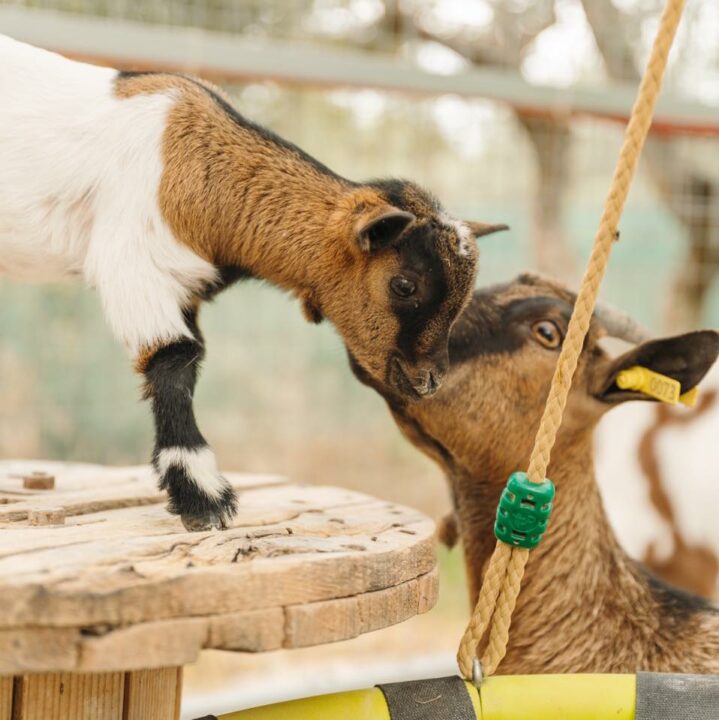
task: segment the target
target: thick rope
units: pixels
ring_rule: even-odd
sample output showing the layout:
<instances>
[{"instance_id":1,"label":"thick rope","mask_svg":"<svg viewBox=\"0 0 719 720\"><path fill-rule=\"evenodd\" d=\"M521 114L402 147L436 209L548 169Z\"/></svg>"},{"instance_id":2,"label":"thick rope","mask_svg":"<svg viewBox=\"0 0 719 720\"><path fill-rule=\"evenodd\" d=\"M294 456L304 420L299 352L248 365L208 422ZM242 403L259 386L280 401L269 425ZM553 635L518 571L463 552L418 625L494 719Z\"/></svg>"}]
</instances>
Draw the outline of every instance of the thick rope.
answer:
<instances>
[{"instance_id":1,"label":"thick rope","mask_svg":"<svg viewBox=\"0 0 719 720\"><path fill-rule=\"evenodd\" d=\"M528 468L529 479L535 483L543 482L585 337L589 328L600 285L604 275L620 218L643 145L648 133L671 47L684 5L684 0L667 0L660 22L659 28L628 124L590 257L557 364L543 415L537 433ZM506 652L510 624L529 553L526 549L513 547L498 541L487 570L474 613L461 641L457 658L460 669L465 678L472 679L472 662L479 653L480 642L488 632L488 638L481 659L482 671L485 676L493 674Z\"/></svg>"}]
</instances>

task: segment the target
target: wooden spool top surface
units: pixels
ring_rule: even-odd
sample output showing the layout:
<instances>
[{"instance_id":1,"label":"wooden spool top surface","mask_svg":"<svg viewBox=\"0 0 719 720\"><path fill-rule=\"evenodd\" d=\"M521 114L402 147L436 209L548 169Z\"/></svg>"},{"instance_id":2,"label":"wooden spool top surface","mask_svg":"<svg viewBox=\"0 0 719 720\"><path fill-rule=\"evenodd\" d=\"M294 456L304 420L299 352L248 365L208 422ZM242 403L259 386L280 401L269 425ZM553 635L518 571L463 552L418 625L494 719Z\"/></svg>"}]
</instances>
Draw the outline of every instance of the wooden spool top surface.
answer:
<instances>
[{"instance_id":1,"label":"wooden spool top surface","mask_svg":"<svg viewBox=\"0 0 719 720\"><path fill-rule=\"evenodd\" d=\"M57 463L8 461L0 463L0 674L59 671L109 671L182 665L194 661L202 648L254 651L307 646L345 639L399 622L433 607L437 588L432 522L416 511L340 488L295 485L278 476L225 475L240 492L239 513L230 530L187 534L177 518L168 514L148 467L120 468ZM49 483L26 483L22 478L34 472L47 472L55 477L53 489L33 489Z\"/></svg>"}]
</instances>

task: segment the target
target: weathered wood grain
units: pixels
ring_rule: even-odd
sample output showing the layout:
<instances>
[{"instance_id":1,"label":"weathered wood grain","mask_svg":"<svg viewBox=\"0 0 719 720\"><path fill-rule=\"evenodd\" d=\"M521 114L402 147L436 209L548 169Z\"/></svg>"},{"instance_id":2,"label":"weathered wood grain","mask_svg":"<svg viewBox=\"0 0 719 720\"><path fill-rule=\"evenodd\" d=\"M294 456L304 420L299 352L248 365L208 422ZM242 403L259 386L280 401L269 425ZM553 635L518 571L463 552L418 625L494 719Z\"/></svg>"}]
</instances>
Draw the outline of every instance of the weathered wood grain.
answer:
<instances>
[{"instance_id":1,"label":"weathered wood grain","mask_svg":"<svg viewBox=\"0 0 719 720\"><path fill-rule=\"evenodd\" d=\"M0 524L26 520L29 510L43 510L54 507L63 507L67 516L88 514L106 510L163 503L167 497L158 490L156 478L148 466L110 468L96 465L50 463L45 461L29 462L0 461ZM283 484L287 481L280 476L268 475L243 475L236 473L225 473L228 480L237 487L247 488L279 484ZM23 474L37 469L52 473L55 478L54 490L32 490L23 488Z\"/></svg>"},{"instance_id":2,"label":"weathered wood grain","mask_svg":"<svg viewBox=\"0 0 719 720\"><path fill-rule=\"evenodd\" d=\"M286 608L285 637L284 647L293 648L330 643L355 637L361 634L381 629L408 619L418 614L436 602L438 586L438 574L436 569L426 575L390 588L347 598L342 598Z\"/></svg>"},{"instance_id":3,"label":"weathered wood grain","mask_svg":"<svg viewBox=\"0 0 719 720\"><path fill-rule=\"evenodd\" d=\"M266 609L215 616L209 619L209 631L206 647L210 648L236 651L257 652L271 651L282 648L285 641L285 612L283 607L274 607Z\"/></svg>"},{"instance_id":4,"label":"weathered wood grain","mask_svg":"<svg viewBox=\"0 0 719 720\"><path fill-rule=\"evenodd\" d=\"M0 675L7 675L25 671L42 672L73 670L78 667L78 649L77 640L80 631L75 628L52 629L48 628L21 629L0 630Z\"/></svg>"},{"instance_id":5,"label":"weathered wood grain","mask_svg":"<svg viewBox=\"0 0 719 720\"><path fill-rule=\"evenodd\" d=\"M208 618L185 618L140 624L114 630L109 629L105 634L97 636L89 636L78 630L74 640L77 650L77 669L85 671L107 671L120 668L128 670L165 668L169 666L189 664L196 661L200 650L208 646Z\"/></svg>"},{"instance_id":6,"label":"weathered wood grain","mask_svg":"<svg viewBox=\"0 0 719 720\"><path fill-rule=\"evenodd\" d=\"M123 706L124 684L122 673L56 673L50 674L27 675L19 679L20 692L16 694L13 720L48 720L52 719L83 720L123 720Z\"/></svg>"},{"instance_id":7,"label":"weathered wood grain","mask_svg":"<svg viewBox=\"0 0 719 720\"><path fill-rule=\"evenodd\" d=\"M438 589L438 574L436 568L429 573L394 587L350 597L305 604L213 616L164 620L117 628L96 628L94 632L78 628L26 628L19 630L0 630L0 675L55 670L63 671L106 672L120 668L127 670L162 668L194 662L202 649L219 649L249 652L259 652L329 643L347 639L401 622L434 606Z\"/></svg>"},{"instance_id":8,"label":"weathered wood grain","mask_svg":"<svg viewBox=\"0 0 719 720\"><path fill-rule=\"evenodd\" d=\"M180 711L180 704L182 669L177 667L171 667L160 670L142 670L127 673L125 681L124 715L122 720L178 720Z\"/></svg>"},{"instance_id":9,"label":"weathered wood grain","mask_svg":"<svg viewBox=\"0 0 719 720\"><path fill-rule=\"evenodd\" d=\"M122 469L35 463L31 468L54 473L57 486L17 501L8 500L10 484L20 493L21 479L7 476L8 466L0 462L0 493L5 492L1 513L20 506L20 511L0 516L0 674L70 670L101 672L182 665L195 659L201 648L261 651L329 642L387 626L429 609L435 603L437 586L432 523L418 512L339 488L291 485L276 477L227 475L240 491L240 510L231 528L223 532L185 533L178 519L167 514L148 468ZM32 509L62 506L67 514L64 526L32 526L27 518Z\"/></svg>"},{"instance_id":10,"label":"weathered wood grain","mask_svg":"<svg viewBox=\"0 0 719 720\"><path fill-rule=\"evenodd\" d=\"M0 677L0 720L12 720L12 707L13 685L13 677Z\"/></svg>"}]
</instances>

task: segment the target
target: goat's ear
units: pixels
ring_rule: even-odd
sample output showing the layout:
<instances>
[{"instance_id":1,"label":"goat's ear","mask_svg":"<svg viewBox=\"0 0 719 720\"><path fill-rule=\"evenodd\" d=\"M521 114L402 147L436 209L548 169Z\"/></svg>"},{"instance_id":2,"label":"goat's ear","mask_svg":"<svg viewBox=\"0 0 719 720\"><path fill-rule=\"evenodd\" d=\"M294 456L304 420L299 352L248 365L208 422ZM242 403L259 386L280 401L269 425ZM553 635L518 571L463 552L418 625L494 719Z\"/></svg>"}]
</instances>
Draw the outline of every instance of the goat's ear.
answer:
<instances>
[{"instance_id":1,"label":"goat's ear","mask_svg":"<svg viewBox=\"0 0 719 720\"><path fill-rule=\"evenodd\" d=\"M594 396L605 402L614 403L637 399L651 399L646 395L633 391L620 389L616 383L617 376L621 371L634 366L641 366L679 381L682 394L692 389L700 382L716 360L719 353L719 333L710 330L693 332L669 338L648 341L610 362L605 369L596 380Z\"/></svg>"},{"instance_id":2,"label":"goat's ear","mask_svg":"<svg viewBox=\"0 0 719 720\"><path fill-rule=\"evenodd\" d=\"M498 232L504 231L509 229L509 226L505 224L488 224L475 221L465 221L465 224L469 229L475 239Z\"/></svg>"},{"instance_id":3,"label":"goat's ear","mask_svg":"<svg viewBox=\"0 0 719 720\"><path fill-rule=\"evenodd\" d=\"M361 219L357 226L357 241L362 250L369 253L391 246L397 241L409 224L415 221L415 216L411 213L389 206L384 209L369 214Z\"/></svg>"}]
</instances>

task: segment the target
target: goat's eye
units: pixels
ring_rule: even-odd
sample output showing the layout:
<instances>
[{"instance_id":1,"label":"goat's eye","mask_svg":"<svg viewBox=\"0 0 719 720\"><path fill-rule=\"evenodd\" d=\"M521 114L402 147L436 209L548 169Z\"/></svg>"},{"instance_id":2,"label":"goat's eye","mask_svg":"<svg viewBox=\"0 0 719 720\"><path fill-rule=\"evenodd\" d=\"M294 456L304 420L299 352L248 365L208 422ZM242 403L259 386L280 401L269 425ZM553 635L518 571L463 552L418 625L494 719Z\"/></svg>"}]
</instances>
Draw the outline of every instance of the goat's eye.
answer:
<instances>
[{"instance_id":1,"label":"goat's eye","mask_svg":"<svg viewBox=\"0 0 719 720\"><path fill-rule=\"evenodd\" d=\"M545 347L551 349L556 349L561 344L562 336L560 331L556 324L552 321L547 320L543 320L534 323L532 326L532 332L535 338Z\"/></svg>"},{"instance_id":2,"label":"goat's eye","mask_svg":"<svg viewBox=\"0 0 719 720\"><path fill-rule=\"evenodd\" d=\"M402 298L407 298L413 295L416 291L416 284L407 278L402 276L394 276L390 282L390 288L395 295Z\"/></svg>"}]
</instances>

